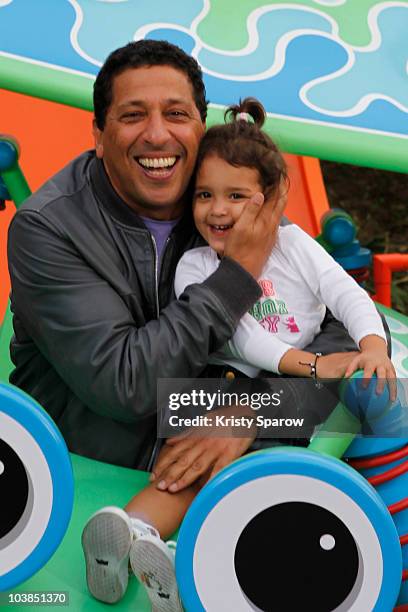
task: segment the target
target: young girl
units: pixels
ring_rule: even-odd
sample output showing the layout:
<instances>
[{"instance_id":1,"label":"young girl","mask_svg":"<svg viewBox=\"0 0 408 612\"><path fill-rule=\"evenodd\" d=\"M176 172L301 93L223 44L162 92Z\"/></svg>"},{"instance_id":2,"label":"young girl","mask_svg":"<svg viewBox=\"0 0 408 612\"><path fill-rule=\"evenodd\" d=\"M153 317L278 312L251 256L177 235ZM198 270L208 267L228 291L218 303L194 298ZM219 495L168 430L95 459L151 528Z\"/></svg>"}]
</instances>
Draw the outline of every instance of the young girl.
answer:
<instances>
[{"instance_id":1,"label":"young girl","mask_svg":"<svg viewBox=\"0 0 408 612\"><path fill-rule=\"evenodd\" d=\"M231 365L248 376L256 376L261 369L273 372L298 376L331 377L350 376L357 368L363 368L366 377L371 377L375 371L379 379L395 379L395 371L387 355L387 344L381 320L370 298L340 266L311 238L295 225L286 225L279 228L276 244L258 281L262 291L262 297L242 319L231 341L220 351L212 356L212 362ZM204 281L219 265L228 235L249 199L257 193L259 198L279 198L287 179L285 163L275 144L261 128L265 118L264 109L258 101L249 98L227 111L233 121L209 129L203 139L198 152L193 210L196 226L209 246L188 251L181 259L176 272L175 289L178 297L188 285ZM200 487L199 483L183 488L161 486L153 483L130 501L125 510L113 507L103 508L89 520L83 532L82 541L86 560L88 588L97 599L112 603L121 599L127 587L129 554L133 572L145 586L154 611L182 612L174 572L174 549L162 541L175 531ZM334 355L321 356L302 350L318 334L327 306L345 326L360 349L360 353L350 353L340 368ZM158 462L165 463L169 446L165 444Z\"/></svg>"},{"instance_id":2,"label":"young girl","mask_svg":"<svg viewBox=\"0 0 408 612\"><path fill-rule=\"evenodd\" d=\"M262 291L262 297L242 319L231 341L218 353L212 356L214 361L229 363L250 376L256 376L261 369L277 373L301 376L313 374L329 377L350 376L357 368L364 368L365 377L371 377L375 371L379 379L392 378L396 375L387 354L386 338L381 320L371 299L319 244L297 226L291 224L280 227L276 244L258 281ZM256 194L266 198L278 197L287 182L286 165L275 144L261 128L265 119L265 111L259 101L248 97L238 106L230 107L227 112L232 118L232 122L209 129L201 142L196 165L196 179L193 208L195 225L210 246L187 251L181 259L176 272L175 287L177 298L191 283L200 283L217 268L230 230L239 217L247 201ZM300 350L311 342L318 333L326 311L326 305L345 326L361 352L353 358L345 370L340 374L329 355L316 359L316 355Z\"/></svg>"}]
</instances>

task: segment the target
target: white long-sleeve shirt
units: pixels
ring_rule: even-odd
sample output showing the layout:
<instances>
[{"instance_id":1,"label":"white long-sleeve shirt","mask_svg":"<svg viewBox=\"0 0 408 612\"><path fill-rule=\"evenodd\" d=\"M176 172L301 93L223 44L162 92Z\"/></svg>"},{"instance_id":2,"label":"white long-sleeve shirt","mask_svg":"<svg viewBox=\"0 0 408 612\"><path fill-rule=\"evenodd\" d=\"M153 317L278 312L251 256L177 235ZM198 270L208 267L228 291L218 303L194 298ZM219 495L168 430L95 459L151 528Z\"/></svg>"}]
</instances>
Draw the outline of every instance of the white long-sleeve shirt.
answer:
<instances>
[{"instance_id":1,"label":"white long-sleeve shirt","mask_svg":"<svg viewBox=\"0 0 408 612\"><path fill-rule=\"evenodd\" d=\"M277 241L258 281L262 289L262 296L241 320L233 337L221 350L211 356L211 361L217 363L228 363L250 376L256 376L261 369L279 373L279 363L284 354L291 348L301 349L308 345L319 332L327 306L338 320L342 322L357 345L366 335L373 334L386 339L381 319L370 297L318 243L295 224L279 227ZM208 246L187 251L180 260L176 271L175 290L177 297L191 284L200 283L216 270L219 264L217 253Z\"/></svg>"}]
</instances>

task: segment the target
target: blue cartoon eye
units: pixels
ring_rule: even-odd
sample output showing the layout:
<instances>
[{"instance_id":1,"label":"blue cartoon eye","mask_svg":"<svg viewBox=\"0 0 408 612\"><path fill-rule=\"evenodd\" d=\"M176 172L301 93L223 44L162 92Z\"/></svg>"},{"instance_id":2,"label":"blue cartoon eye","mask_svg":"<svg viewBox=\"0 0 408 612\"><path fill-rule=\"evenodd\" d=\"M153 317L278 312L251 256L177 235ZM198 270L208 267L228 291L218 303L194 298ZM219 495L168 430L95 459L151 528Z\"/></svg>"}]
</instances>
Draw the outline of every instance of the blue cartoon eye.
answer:
<instances>
[{"instance_id":1,"label":"blue cartoon eye","mask_svg":"<svg viewBox=\"0 0 408 612\"><path fill-rule=\"evenodd\" d=\"M66 530L71 514L73 502L73 478L69 455L64 442L54 423L36 402L19 390L8 385L0 384L0 496L1 500L0 521L0 591L7 590L24 581L42 567L57 548Z\"/></svg>"},{"instance_id":2,"label":"blue cartoon eye","mask_svg":"<svg viewBox=\"0 0 408 612\"><path fill-rule=\"evenodd\" d=\"M352 612L391 610L397 599L401 583L402 564L400 543L394 523L384 503L364 478L347 465L335 459L303 449L275 450L244 457L227 468L210 481L193 502L180 529L176 558L177 578L185 607L190 610L212 612L229 609L239 612L254 610L311 610L318 612L333 610Z\"/></svg>"}]
</instances>

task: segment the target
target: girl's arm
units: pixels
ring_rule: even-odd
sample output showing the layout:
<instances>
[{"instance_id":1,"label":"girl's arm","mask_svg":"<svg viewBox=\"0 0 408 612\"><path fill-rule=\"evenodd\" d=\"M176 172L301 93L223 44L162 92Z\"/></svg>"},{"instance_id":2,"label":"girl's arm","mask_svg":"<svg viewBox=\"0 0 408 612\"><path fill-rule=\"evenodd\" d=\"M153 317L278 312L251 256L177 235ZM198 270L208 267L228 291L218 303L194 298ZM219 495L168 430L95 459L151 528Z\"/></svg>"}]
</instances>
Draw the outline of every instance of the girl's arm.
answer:
<instances>
[{"instance_id":1,"label":"girl's arm","mask_svg":"<svg viewBox=\"0 0 408 612\"><path fill-rule=\"evenodd\" d=\"M290 345L280 340L272 333L264 329L248 312L241 319L233 337L228 343L228 347L235 358L266 371L282 374L306 377L310 376L310 367L299 364L299 362L314 363L315 353L295 349ZM183 255L177 267L175 279L175 291L177 298L181 295L187 286L201 282L217 269L219 262L209 248L203 247L189 251ZM318 373L323 377L342 377L350 362L357 353L340 353L338 354L320 358Z\"/></svg>"},{"instance_id":2,"label":"girl's arm","mask_svg":"<svg viewBox=\"0 0 408 612\"><path fill-rule=\"evenodd\" d=\"M303 377L311 377L310 363L315 363L316 355L311 352L295 348L279 339L272 333L266 330L249 314L245 314L241 319L234 335L227 344L235 357L261 369L281 374ZM352 361L360 353L356 352L335 353L320 357L317 362L317 376L321 378L342 378Z\"/></svg>"},{"instance_id":3,"label":"girl's arm","mask_svg":"<svg viewBox=\"0 0 408 612\"><path fill-rule=\"evenodd\" d=\"M288 344L281 341L271 333L263 328L248 312L241 319L233 337L228 343L228 347L235 358L254 366L271 372L280 373L279 366L282 356L293 348ZM200 283L217 269L219 262L213 252L208 248L203 247L189 251L183 255L177 267L175 279L175 293L178 298L186 287L191 284ZM291 370L295 369L301 375L307 375L308 368L303 366L296 368L294 364ZM314 354L305 352L305 359L314 358Z\"/></svg>"},{"instance_id":4,"label":"girl's arm","mask_svg":"<svg viewBox=\"0 0 408 612\"><path fill-rule=\"evenodd\" d=\"M296 349L292 349L283 356L279 365L279 370L283 373L299 376L306 377L310 376L311 369L309 365L305 366L299 365L299 361L305 363L316 363L316 373L318 378L340 378L344 377L346 371L352 361L359 353L356 351L352 352L334 353L320 357L316 361L316 354Z\"/></svg>"},{"instance_id":5,"label":"girl's arm","mask_svg":"<svg viewBox=\"0 0 408 612\"><path fill-rule=\"evenodd\" d=\"M287 343L282 341L272 332L267 331L255 320L253 316L247 313L242 317L232 338L228 343L228 346L235 358L266 371L277 373L285 373L300 376L307 376L310 368L298 365L298 361L309 361L315 358L315 354L295 349Z\"/></svg>"},{"instance_id":6,"label":"girl's arm","mask_svg":"<svg viewBox=\"0 0 408 612\"><path fill-rule=\"evenodd\" d=\"M358 369L364 369L364 378L370 379L375 372L379 380L377 387L377 392L382 392L387 378L389 382L391 400L396 398L395 369L387 353L387 342L382 322L373 302L364 289L360 287L350 275L337 264L329 254L313 240L297 227L297 239L291 246L292 255L298 266L304 278L318 298L329 307L334 316L344 324L351 336L361 350L351 358L340 376L349 376ZM326 377L328 372L333 371L331 360L332 354L320 359L317 371L319 377Z\"/></svg>"},{"instance_id":7,"label":"girl's arm","mask_svg":"<svg viewBox=\"0 0 408 612\"><path fill-rule=\"evenodd\" d=\"M341 321L355 342L358 346L363 338L369 335L375 335L386 340L385 334L381 319L373 302L365 290L360 287L356 282L317 242L296 226L291 226L285 231L289 234L287 239L290 258L318 300L329 308L337 320Z\"/></svg>"}]
</instances>

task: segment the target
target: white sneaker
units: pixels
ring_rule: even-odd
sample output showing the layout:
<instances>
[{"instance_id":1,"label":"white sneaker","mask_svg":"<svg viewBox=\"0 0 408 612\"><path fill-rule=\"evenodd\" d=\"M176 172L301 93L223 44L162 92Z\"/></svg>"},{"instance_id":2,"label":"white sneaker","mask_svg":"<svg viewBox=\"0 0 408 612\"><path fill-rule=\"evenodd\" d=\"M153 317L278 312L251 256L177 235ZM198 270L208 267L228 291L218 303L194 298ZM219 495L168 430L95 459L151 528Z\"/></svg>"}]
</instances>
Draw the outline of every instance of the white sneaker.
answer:
<instances>
[{"instance_id":1,"label":"white sneaker","mask_svg":"<svg viewBox=\"0 0 408 612\"><path fill-rule=\"evenodd\" d=\"M131 518L125 511L118 507L108 506L95 513L88 521L82 533L82 546L84 551L86 566L86 576L88 589L95 598L106 603L115 603L121 599L125 593L128 585L129 565L129 554L132 542L136 538L151 534L155 537L159 537L158 531L139 520Z\"/></svg>"},{"instance_id":2,"label":"white sneaker","mask_svg":"<svg viewBox=\"0 0 408 612\"><path fill-rule=\"evenodd\" d=\"M184 612L180 599L176 580L174 563L175 551L175 542L164 543L159 537L148 534L141 537L133 541L130 552L130 561L131 567L134 573L139 580L145 587L152 606L152 612Z\"/></svg>"}]
</instances>

